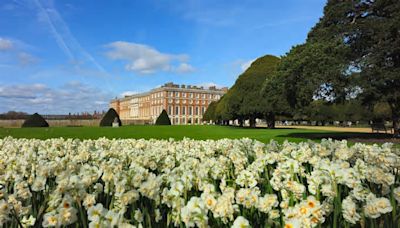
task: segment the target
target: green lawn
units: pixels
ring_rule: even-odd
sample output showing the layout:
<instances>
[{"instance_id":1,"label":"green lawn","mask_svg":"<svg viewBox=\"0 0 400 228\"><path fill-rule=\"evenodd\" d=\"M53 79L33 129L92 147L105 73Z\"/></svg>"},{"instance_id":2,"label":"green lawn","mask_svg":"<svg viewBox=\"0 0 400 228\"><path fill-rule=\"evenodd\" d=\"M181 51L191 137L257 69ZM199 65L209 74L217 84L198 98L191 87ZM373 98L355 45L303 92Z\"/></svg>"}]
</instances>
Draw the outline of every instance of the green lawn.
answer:
<instances>
[{"instance_id":1,"label":"green lawn","mask_svg":"<svg viewBox=\"0 0 400 228\"><path fill-rule=\"evenodd\" d=\"M185 137L196 139L207 139L238 138L247 137L264 142L269 142L272 138L280 142L287 140L297 142L307 140L298 136L298 134L310 134L325 133L328 131L297 129L265 129L259 128L255 129L221 126L185 126L181 125L169 126L144 126L138 125L136 126L124 126L119 128L103 127L105 128L95 127L62 127L40 128L0 128L0 138L11 136L17 138L35 138L42 139L63 137L66 138L92 139L96 139L100 137L115 138L141 138L148 139L152 138L161 139L166 139L170 138L181 139ZM295 134L294 138L290 134Z\"/></svg>"},{"instance_id":2,"label":"green lawn","mask_svg":"<svg viewBox=\"0 0 400 228\"><path fill-rule=\"evenodd\" d=\"M152 125L137 125L135 126L124 126L119 128L103 127L62 127L40 128L0 128L0 138L11 136L17 138L33 138L44 139L61 137L65 138L96 139L100 137L113 138L141 138L148 139L152 138L159 139L167 139L171 138L180 139L184 137L203 140L208 139L237 138L249 137L266 143L273 139L279 142L287 140L294 142L306 141L310 139L319 141L322 138L346 139L365 138L363 139L375 138L384 138L390 136L383 134L359 133L339 132L322 130L308 129L294 129L286 128L272 129L258 128L254 129L225 126L187 125L158 126Z\"/></svg>"}]
</instances>

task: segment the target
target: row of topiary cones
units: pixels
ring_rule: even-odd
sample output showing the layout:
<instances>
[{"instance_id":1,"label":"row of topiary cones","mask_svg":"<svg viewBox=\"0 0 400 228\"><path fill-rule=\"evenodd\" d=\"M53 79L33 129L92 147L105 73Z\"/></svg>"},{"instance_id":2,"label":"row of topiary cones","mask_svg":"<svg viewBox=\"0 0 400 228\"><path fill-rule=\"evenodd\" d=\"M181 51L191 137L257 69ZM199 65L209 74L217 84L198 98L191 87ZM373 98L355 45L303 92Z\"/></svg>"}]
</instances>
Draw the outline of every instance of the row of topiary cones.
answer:
<instances>
[{"instance_id":1,"label":"row of topiary cones","mask_svg":"<svg viewBox=\"0 0 400 228\"><path fill-rule=\"evenodd\" d=\"M122 123L118 114L113 108L110 108L107 112L103 117L99 124L102 128L103 127L113 126L113 123L118 123L118 126L122 126ZM40 115L37 113L32 114L28 119L26 119L22 125L23 128L30 127L49 127L49 125L47 121ZM166 111L164 110L163 110L157 119L155 124L158 125L171 125L171 122Z\"/></svg>"}]
</instances>

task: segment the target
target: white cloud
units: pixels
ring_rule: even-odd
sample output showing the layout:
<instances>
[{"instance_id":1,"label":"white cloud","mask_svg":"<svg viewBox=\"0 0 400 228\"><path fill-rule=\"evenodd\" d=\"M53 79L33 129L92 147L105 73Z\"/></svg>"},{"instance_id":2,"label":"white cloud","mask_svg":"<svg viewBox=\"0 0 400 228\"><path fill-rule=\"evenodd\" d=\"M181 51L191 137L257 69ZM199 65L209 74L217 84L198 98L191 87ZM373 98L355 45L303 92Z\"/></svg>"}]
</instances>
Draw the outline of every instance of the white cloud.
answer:
<instances>
[{"instance_id":1,"label":"white cloud","mask_svg":"<svg viewBox=\"0 0 400 228\"><path fill-rule=\"evenodd\" d=\"M206 83L200 83L195 85L197 86L207 88L214 86L218 88L220 88L224 87L224 86L216 84L217 83L209 82L204 82Z\"/></svg>"},{"instance_id":2,"label":"white cloud","mask_svg":"<svg viewBox=\"0 0 400 228\"><path fill-rule=\"evenodd\" d=\"M122 97L134 95L139 93L136 91L126 91L122 93L121 92L120 97Z\"/></svg>"},{"instance_id":3,"label":"white cloud","mask_svg":"<svg viewBox=\"0 0 400 228\"><path fill-rule=\"evenodd\" d=\"M110 102L106 101L95 101L94 103L97 105L106 105Z\"/></svg>"},{"instance_id":4,"label":"white cloud","mask_svg":"<svg viewBox=\"0 0 400 228\"><path fill-rule=\"evenodd\" d=\"M20 66L25 66L37 63L38 59L38 58L31 54L26 51L31 51L36 49L34 47L24 42L17 39L11 38L4 38L0 37L0 57L2 57L3 61L6 62L8 67L12 67L15 63L19 63ZM5 67L4 63L2 66Z\"/></svg>"},{"instance_id":5,"label":"white cloud","mask_svg":"<svg viewBox=\"0 0 400 228\"><path fill-rule=\"evenodd\" d=\"M240 62L240 67L243 72L247 70L255 60L256 59L250 59L252 60L244 61L241 63Z\"/></svg>"},{"instance_id":6,"label":"white cloud","mask_svg":"<svg viewBox=\"0 0 400 228\"><path fill-rule=\"evenodd\" d=\"M0 37L0 51L4 51L11 50L13 47L13 42L11 40L3 38Z\"/></svg>"},{"instance_id":7,"label":"white cloud","mask_svg":"<svg viewBox=\"0 0 400 228\"><path fill-rule=\"evenodd\" d=\"M186 63L182 63L175 69L174 70L175 72L180 73L190 73L195 71L195 68L192 66Z\"/></svg>"},{"instance_id":8,"label":"white cloud","mask_svg":"<svg viewBox=\"0 0 400 228\"><path fill-rule=\"evenodd\" d=\"M152 47L142 44L120 41L116 41L105 46L110 49L106 54L107 57L113 60L122 60L128 62L125 66L125 70L136 72L142 74L150 74L155 73L159 71L166 71L173 72L186 73L191 72L194 68L190 65L186 63L189 57L184 54L173 54L163 53L159 51ZM176 67L175 64L181 64Z\"/></svg>"},{"instance_id":9,"label":"white cloud","mask_svg":"<svg viewBox=\"0 0 400 228\"><path fill-rule=\"evenodd\" d=\"M18 54L18 58L20 65L24 66L34 64L38 61L38 59L32 55L28 53L24 52L21 52Z\"/></svg>"},{"instance_id":10,"label":"white cloud","mask_svg":"<svg viewBox=\"0 0 400 228\"><path fill-rule=\"evenodd\" d=\"M47 92L48 88L43 84L32 84L28 85L23 85L5 86L1 86L0 89L0 98L21 99L35 99L37 98L37 94L43 94Z\"/></svg>"},{"instance_id":11,"label":"white cloud","mask_svg":"<svg viewBox=\"0 0 400 228\"><path fill-rule=\"evenodd\" d=\"M79 112L86 111L103 110L107 109L109 100L112 96L96 88L77 82L71 82L57 88L51 88L46 85L42 84L7 85L0 86L0 112L5 112L11 110L25 111L30 113L37 112L45 114L63 114L71 112Z\"/></svg>"}]
</instances>

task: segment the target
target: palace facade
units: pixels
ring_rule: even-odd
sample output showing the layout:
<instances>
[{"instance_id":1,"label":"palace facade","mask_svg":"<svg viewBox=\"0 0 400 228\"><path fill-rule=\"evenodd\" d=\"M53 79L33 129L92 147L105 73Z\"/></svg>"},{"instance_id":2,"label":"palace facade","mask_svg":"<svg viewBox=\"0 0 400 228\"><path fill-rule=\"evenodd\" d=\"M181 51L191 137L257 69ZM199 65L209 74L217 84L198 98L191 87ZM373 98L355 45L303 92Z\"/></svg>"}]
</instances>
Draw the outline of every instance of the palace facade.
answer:
<instances>
[{"instance_id":1,"label":"palace facade","mask_svg":"<svg viewBox=\"0 0 400 228\"><path fill-rule=\"evenodd\" d=\"M227 92L228 88L226 87L219 89L213 86L206 89L202 87L181 85L177 85L172 83L167 83L162 86L143 93L122 97L124 98L115 99L110 102L110 106L116 110L122 121L130 123L141 123L150 124L155 123L155 121L164 108L166 110L171 120L171 124L199 124L203 123L202 117L210 103L218 100Z\"/></svg>"}]
</instances>

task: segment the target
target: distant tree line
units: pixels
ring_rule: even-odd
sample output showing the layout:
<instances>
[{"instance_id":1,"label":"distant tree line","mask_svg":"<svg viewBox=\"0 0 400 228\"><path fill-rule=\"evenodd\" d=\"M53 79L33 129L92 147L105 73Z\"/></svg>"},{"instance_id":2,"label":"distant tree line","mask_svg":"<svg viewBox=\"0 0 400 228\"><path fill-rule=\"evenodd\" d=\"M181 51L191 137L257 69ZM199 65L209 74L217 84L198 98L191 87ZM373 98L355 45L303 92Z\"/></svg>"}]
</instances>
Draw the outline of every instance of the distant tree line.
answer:
<instances>
[{"instance_id":1,"label":"distant tree line","mask_svg":"<svg viewBox=\"0 0 400 228\"><path fill-rule=\"evenodd\" d=\"M4 120L19 119L27 119L29 116L29 114L24 112L10 111L5 113L0 114L0 119Z\"/></svg>"},{"instance_id":2,"label":"distant tree line","mask_svg":"<svg viewBox=\"0 0 400 228\"><path fill-rule=\"evenodd\" d=\"M100 119L107 113L104 111L100 111L102 112L96 111L92 112L94 113L85 112L79 113L69 113L68 116L65 116L65 119Z\"/></svg>"},{"instance_id":3,"label":"distant tree line","mask_svg":"<svg viewBox=\"0 0 400 228\"><path fill-rule=\"evenodd\" d=\"M105 111L95 111L92 113L87 112L75 113L70 113L66 115L54 115L50 114L46 115L43 115L44 118L49 120L71 120L96 119L100 119L105 115ZM28 119L30 115L31 114L29 114L25 112L12 111L8 111L8 112L0 114L0 119L7 120L24 119Z\"/></svg>"},{"instance_id":4,"label":"distant tree line","mask_svg":"<svg viewBox=\"0 0 400 228\"><path fill-rule=\"evenodd\" d=\"M323 124L330 121L356 121L360 120L375 121L390 120L393 124L394 136L400 137L399 123L400 119L400 0L363 0L347 1L329 0L324 9L324 15L309 33L305 43L292 47L290 51L280 58L269 55L259 58L242 74L238 78L235 83L223 97L217 102L211 103L204 116L204 120L212 120L220 124L229 124L229 120L237 120L241 126L246 119L251 127L255 127L255 118L265 119L270 129L274 127L275 119L298 119L313 120Z\"/></svg>"}]
</instances>

